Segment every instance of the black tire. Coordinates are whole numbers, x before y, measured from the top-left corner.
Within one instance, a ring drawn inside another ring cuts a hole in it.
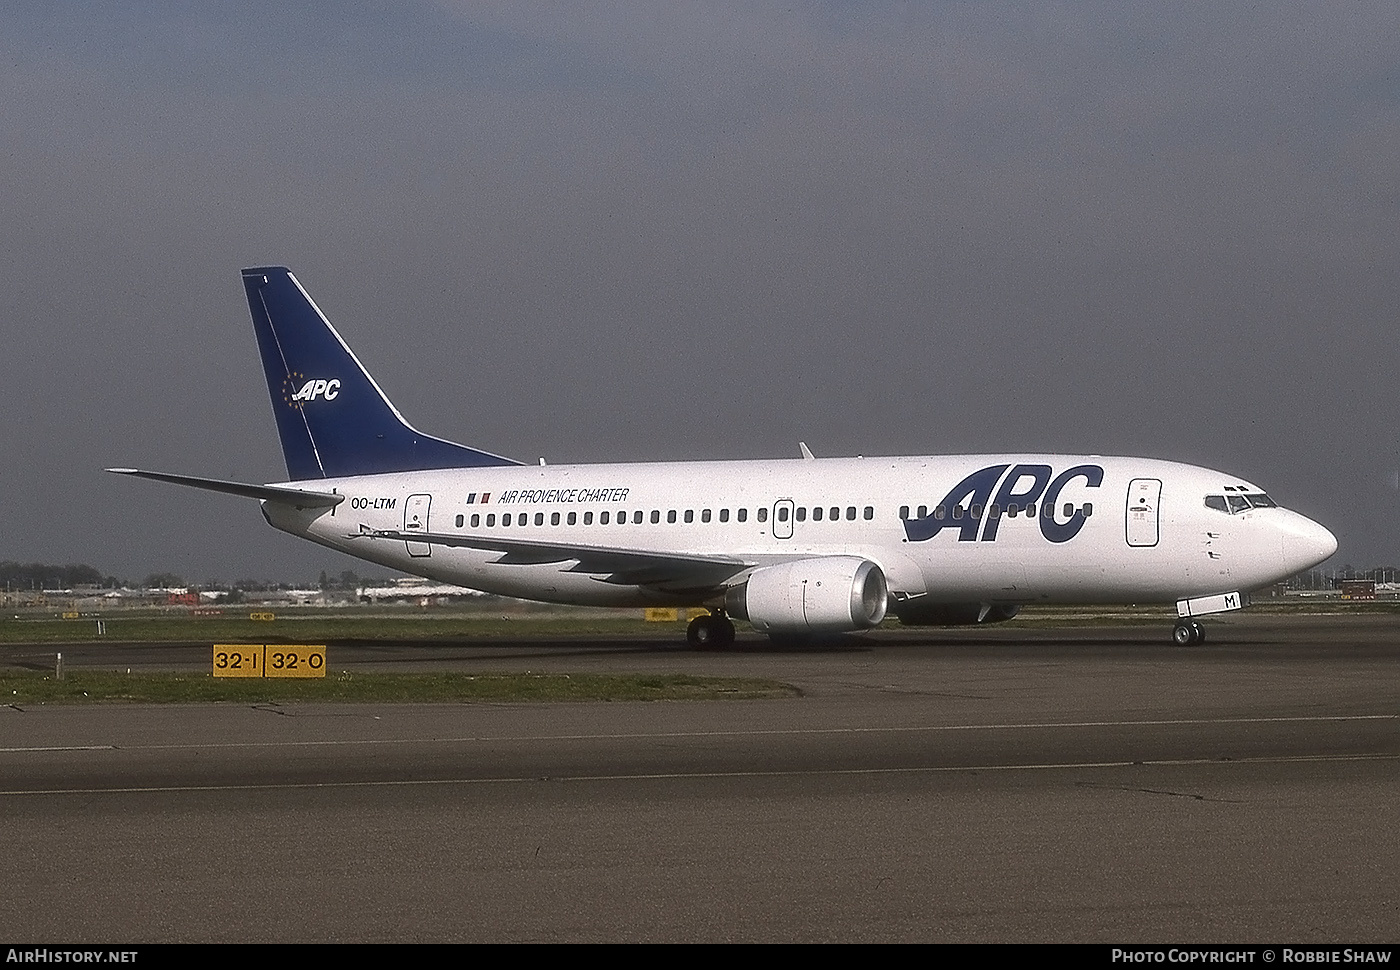
[[[701,650],[714,649],[722,645],[722,628],[715,622],[717,618],[708,614],[695,617],[688,626],[686,635],[687,643],[692,649]]]
[[[716,639],[717,646],[721,648],[728,648],[734,644],[736,635],[734,624],[727,616],[713,616],[714,626],[717,634]]]
[[[1182,621],[1176,624],[1173,629],[1172,636],[1173,642],[1178,646],[1188,646],[1193,645],[1198,642],[1195,626],[1191,623]]]

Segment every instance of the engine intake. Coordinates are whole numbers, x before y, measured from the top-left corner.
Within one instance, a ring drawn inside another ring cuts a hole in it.
[[[755,570],[743,584],[730,589],[726,595],[725,608],[730,614],[748,620],[755,630],[766,633],[839,633],[867,629],[878,625],[885,617],[888,601],[888,586],[883,572],[877,564],[855,556],[832,556],[792,561]]]

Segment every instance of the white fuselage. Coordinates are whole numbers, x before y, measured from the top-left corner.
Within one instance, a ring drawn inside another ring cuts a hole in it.
[[[1311,520],[1280,507],[1256,507],[1232,512],[1206,506],[1205,497],[1263,492],[1235,476],[1178,463],[1138,458],[1046,455],[957,456],[491,467],[317,479],[315,489],[348,496],[334,509],[301,510],[265,501],[266,518],[277,528],[387,567],[496,594],[565,603],[619,606],[703,603],[716,593],[626,582],[577,568],[576,558],[524,561],[498,550],[401,541],[366,533],[403,531],[633,551],[733,557],[757,566],[815,557],[854,556],[872,561],[884,571],[892,595],[952,603],[1159,602],[1257,588],[1310,567],[1336,549],[1332,535]]]

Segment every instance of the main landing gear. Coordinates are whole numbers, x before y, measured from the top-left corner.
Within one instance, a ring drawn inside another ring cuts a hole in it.
[[[1202,644],[1207,640],[1204,628],[1198,621],[1185,619],[1178,621],[1173,630],[1172,637],[1174,643],[1179,646],[1190,646]]]
[[[735,626],[722,611],[698,616],[689,623],[686,635],[688,645],[694,649],[722,649],[732,645],[735,639]]]

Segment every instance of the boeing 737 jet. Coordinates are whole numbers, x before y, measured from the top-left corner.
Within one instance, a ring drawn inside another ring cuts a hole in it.
[[[392,569],[496,594],[565,604],[705,607],[686,632],[691,646],[722,646],[734,641],[733,616],[772,637],[806,638],[872,629],[891,611],[905,624],[969,624],[1006,620],[1027,604],[1175,603],[1174,639],[1184,645],[1204,641],[1199,616],[1242,608],[1249,592],[1309,568],[1333,555],[1337,542],[1326,528],[1277,504],[1251,481],[1218,471],[1155,459],[1047,454],[814,458],[804,443],[801,457],[788,460],[562,465],[530,465],[421,433],[406,422],[296,278],[285,266],[245,269],[242,274],[287,467],[285,483],[253,484],[129,469],[110,471],[258,499],[272,527]]]

